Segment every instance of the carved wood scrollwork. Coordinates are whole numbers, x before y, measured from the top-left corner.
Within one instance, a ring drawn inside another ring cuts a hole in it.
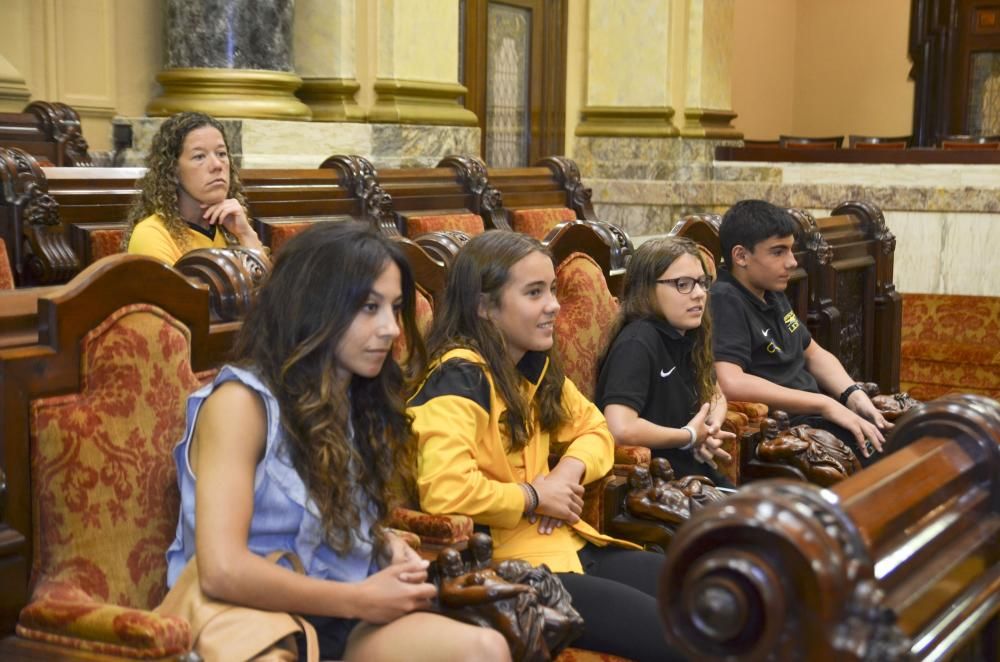
[[[879,207],[864,201],[848,201],[836,207],[830,214],[834,216],[848,214],[853,215],[861,221],[866,235],[879,241],[882,254],[887,256],[894,253],[896,238],[887,226],[883,213]]]
[[[501,192],[489,183],[486,165],[479,157],[456,155],[449,155],[440,161],[437,167],[448,167],[456,171],[466,190],[474,196],[473,210],[484,218],[487,227],[507,230],[511,229],[504,210]]]
[[[469,241],[469,235],[460,231],[436,231],[422,234],[414,240],[428,255],[448,266],[452,263],[459,249]]]
[[[255,299],[258,289],[271,269],[271,263],[265,255],[258,251],[241,247],[197,249],[186,254],[176,263],[175,268],[185,275],[209,285],[210,314],[213,321],[220,322],[236,321],[244,318]]]
[[[89,146],[83,135],[79,116],[76,111],[66,104],[55,102],[36,101],[31,103],[25,108],[24,112],[32,113],[39,117],[47,134],[59,145],[61,160],[57,165],[70,166],[93,166],[89,151]]]
[[[16,247],[12,263],[19,285],[42,284],[67,281],[80,271],[81,263],[68,241],[68,237],[59,221],[58,203],[48,194],[46,178],[33,157],[18,148],[0,148],[0,177],[2,177],[5,201],[13,213],[7,218],[14,226],[5,230]]]
[[[589,226],[593,228],[600,236],[604,237],[611,248],[611,261],[610,266],[611,270],[625,269],[629,260],[634,252],[634,248],[630,238],[621,228],[614,224],[607,222],[594,220],[584,222]]]
[[[568,206],[576,212],[579,218],[592,221],[598,220],[592,204],[592,190],[582,182],[579,168],[573,160],[562,156],[551,156],[540,160],[537,165],[547,167],[551,170],[567,192]]]
[[[829,265],[833,256],[833,249],[823,237],[819,231],[818,226],[812,214],[804,210],[792,208],[787,210],[800,227],[800,235],[799,240],[804,248],[816,256],[817,263],[824,266]]]
[[[341,185],[350,190],[353,196],[360,201],[362,217],[375,225],[375,227],[388,236],[403,236],[404,223],[392,210],[392,198],[377,181],[377,171],[367,159],[354,155],[336,155],[325,160],[320,167],[333,169],[339,171]]]

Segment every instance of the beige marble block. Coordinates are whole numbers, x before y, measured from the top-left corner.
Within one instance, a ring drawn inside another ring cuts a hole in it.
[[[295,73],[304,78],[354,78],[356,74],[356,0],[298,0],[295,6],[294,36]]]

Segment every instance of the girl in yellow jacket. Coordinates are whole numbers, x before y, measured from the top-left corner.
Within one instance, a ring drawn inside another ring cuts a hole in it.
[[[656,604],[656,591],[663,557],[600,534],[581,520],[584,485],[604,476],[612,467],[614,443],[602,415],[563,374],[553,347],[554,321],[559,310],[553,260],[538,241],[519,233],[496,231],[476,236],[460,250],[449,272],[445,301],[435,317],[428,343],[432,360],[426,377],[407,406],[419,445],[418,484],[422,509],[432,513],[469,515],[480,529],[488,526],[497,559],[517,558],[549,566],[562,579],[585,623],[585,633],[572,645],[640,660],[669,659]],[[548,469],[550,441],[568,444],[556,468]]]

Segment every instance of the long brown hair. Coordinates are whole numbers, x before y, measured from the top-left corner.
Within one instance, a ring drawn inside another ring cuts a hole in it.
[[[179,213],[179,190],[178,163],[186,137],[191,131],[208,126],[217,129],[223,137],[229,157],[229,187],[226,198],[236,198],[246,210],[247,206],[235,163],[231,155],[228,137],[221,123],[209,115],[198,112],[183,112],[174,115],[163,122],[153,139],[146,163],[147,171],[138,183],[140,189],[128,213],[128,225],[123,242],[123,249],[127,250],[129,240],[136,225],[144,219],[153,214],[159,215],[172,239],[182,251],[188,246],[188,225]],[[237,245],[239,241],[222,226],[218,225],[229,245]]]
[[[480,303],[485,300],[494,306],[499,305],[502,292],[510,277],[510,270],[520,260],[534,252],[552,256],[538,241],[526,235],[507,231],[489,231],[473,238],[461,248],[449,270],[446,291],[440,311],[435,315],[428,342],[432,359],[437,359],[451,349],[458,347],[471,348],[483,356],[501,397],[507,406],[506,425],[510,433],[510,451],[522,450],[533,433],[532,404],[526,400],[519,387],[520,376],[509,354],[505,339],[492,323],[479,315]],[[565,377],[554,345],[548,353],[549,366],[535,395],[539,410],[539,421],[544,431],[553,432],[565,422],[567,415],[562,404],[562,390]]]
[[[415,462],[409,440],[409,419],[405,412],[403,371],[390,354],[378,375],[368,379],[354,374],[346,391],[336,377],[336,347],[371,293],[374,282],[390,262],[400,269],[402,290],[401,323],[411,359],[421,363],[427,358],[414,318],[416,290],[411,268],[397,244],[360,223],[325,223],[313,227],[292,238],[278,254],[274,268],[242,326],[234,351],[238,362],[256,371],[278,399],[290,459],[319,510],[330,547],[346,554],[361,520],[356,491],[363,491],[374,508],[377,524],[385,519],[394,499],[389,488],[398,481],[412,485]],[[375,524],[368,533],[380,554],[385,552],[383,527]]]
[[[664,318],[657,301],[656,291],[657,281],[676,259],[685,254],[696,257],[707,275],[709,273],[704,256],[693,241],[680,237],[666,237],[647,241],[640,245],[631,258],[627,268],[619,311],[598,362],[598,375],[603,366],[612,345],[622,329],[630,323],[639,319]],[[711,317],[709,296],[706,300],[701,325],[696,329],[688,331],[694,338],[693,353],[696,388],[699,402],[711,402],[716,390],[716,380],[713,362]]]

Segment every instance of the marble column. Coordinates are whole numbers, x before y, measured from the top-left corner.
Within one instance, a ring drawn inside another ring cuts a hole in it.
[[[355,99],[360,87],[357,77],[356,0],[297,0],[295,9],[294,36],[295,70],[303,78],[303,85],[296,94],[311,108],[314,121],[363,121],[366,115]]]
[[[685,84],[684,125],[681,131],[681,136],[695,138],[738,139],[743,135],[729,124],[737,115],[732,110],[732,89],[731,68],[735,5],[733,0],[687,0],[687,74]]]
[[[376,39],[370,43],[370,51],[364,55],[375,60],[374,104],[369,113],[369,121],[384,123],[467,126],[475,126],[479,123],[475,115],[458,101],[468,90],[458,82],[459,17],[457,0],[371,0],[369,10],[374,12]]]
[[[185,110],[196,110],[223,117],[309,120],[312,112],[293,93],[303,83],[293,70],[293,26],[294,0],[165,0],[165,69],[156,77],[164,92],[148,104],[147,113],[153,116],[166,115]]]
[[[673,79],[669,60],[673,13],[672,0],[630,0],[627,6],[617,0],[589,0],[587,12],[587,66],[585,102],[576,131],[575,157],[585,176],[630,179],[670,179],[678,129],[673,124],[674,109],[671,104]]]

